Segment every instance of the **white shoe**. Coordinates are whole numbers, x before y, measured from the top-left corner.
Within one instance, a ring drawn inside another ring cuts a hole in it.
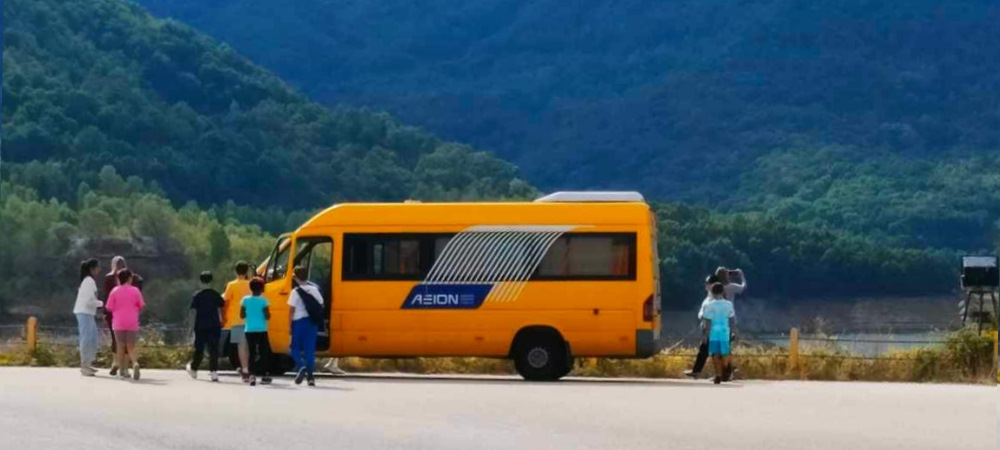
[[[81,368],[81,375],[85,377],[92,377],[96,376],[96,371],[89,368]]]
[[[188,363],[185,368],[186,371],[189,376],[193,379],[197,379],[197,371],[195,371],[192,367],[191,363]]]
[[[219,382],[219,377],[217,372],[211,372],[210,377],[212,382]]]
[[[346,375],[346,372],[339,368],[339,364],[335,358],[328,363],[324,366],[324,370],[333,375]]]

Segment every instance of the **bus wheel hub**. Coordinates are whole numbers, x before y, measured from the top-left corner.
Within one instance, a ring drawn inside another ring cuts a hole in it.
[[[529,352],[528,357],[528,362],[531,367],[535,369],[541,369],[548,365],[550,357],[549,353],[546,349],[542,348],[534,348]]]

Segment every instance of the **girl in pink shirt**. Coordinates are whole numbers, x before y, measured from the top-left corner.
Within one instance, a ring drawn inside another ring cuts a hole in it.
[[[145,303],[141,291],[133,285],[133,275],[128,269],[118,272],[119,286],[113,289],[106,304],[106,309],[112,313],[112,328],[118,343],[116,350],[116,359],[119,367],[126,368],[126,353],[132,364],[132,380],[139,380],[140,372],[137,355],[135,350],[139,328],[139,314],[144,309]],[[128,379],[128,372],[123,369],[120,375],[122,379]]]

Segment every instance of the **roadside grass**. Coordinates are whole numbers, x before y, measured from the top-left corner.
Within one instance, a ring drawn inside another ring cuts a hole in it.
[[[782,349],[741,346],[736,349],[735,360],[743,379],[779,380],[968,383],[995,384],[994,345],[992,338],[982,338],[971,330],[954,333],[943,345],[910,350],[893,351],[874,358],[853,354],[833,346],[810,348],[800,356],[798,367],[792,367],[788,353]],[[349,372],[360,373],[389,373],[477,375],[511,375],[516,373],[511,361],[482,358],[434,358],[372,359],[351,357],[340,360],[340,367]],[[584,377],[674,379],[684,378],[683,372],[691,366],[696,349],[680,349],[646,360],[580,359],[571,375]],[[71,346],[55,346],[40,344],[35,351],[29,353],[23,345],[7,346],[7,350],[0,349],[0,366],[76,367],[79,363],[77,350]],[[153,342],[140,345],[140,362],[144,367],[154,369],[181,369],[190,357],[190,349],[183,347],[167,347]],[[111,359],[110,352],[102,349],[95,364],[101,367],[109,367]]]

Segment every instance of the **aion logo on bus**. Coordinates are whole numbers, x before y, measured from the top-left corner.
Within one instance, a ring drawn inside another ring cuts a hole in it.
[[[407,297],[402,307],[404,309],[479,309],[489,295],[493,287],[492,285],[456,285],[434,284],[422,284],[413,288]]]

